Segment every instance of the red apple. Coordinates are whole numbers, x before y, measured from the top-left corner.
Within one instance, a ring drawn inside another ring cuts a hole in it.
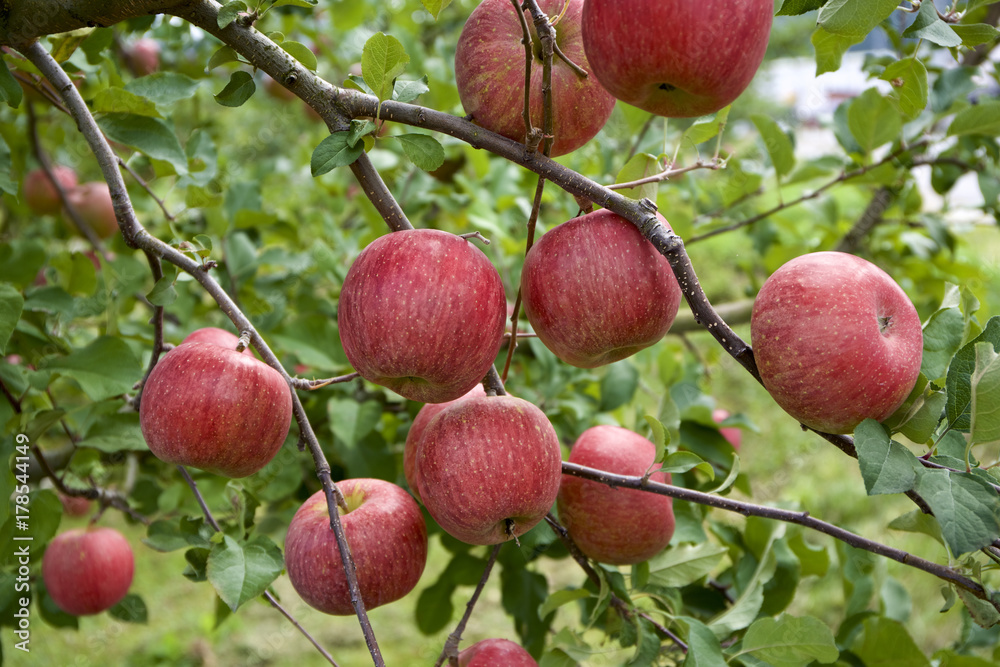
[[[617,361],[657,342],[666,334],[676,315],[681,297],[681,290],[667,260],[625,219],[610,211],[602,209],[561,224],[544,234],[527,253],[521,276],[521,290],[525,313],[536,334],[553,353],[567,363],[584,368],[591,368]]]
[[[461,102],[476,124],[516,141],[525,141],[526,130],[523,118],[525,69],[525,55],[521,23],[510,0],[483,0],[471,14],[460,35],[455,54],[456,82]],[[598,133],[610,116],[616,101],[593,76],[581,76],[559,57],[552,58],[551,81],[554,143],[551,150],[552,157],[575,151]],[[581,34],[581,15],[585,0],[570,0],[556,26],[556,43],[567,58],[589,73],[591,68],[583,49]],[[523,13],[530,29],[534,53],[531,68],[530,112],[532,125],[541,130],[543,121],[541,46],[530,13]],[[564,0],[539,0],[539,6],[552,20],[564,11]]]
[[[166,462],[190,466],[228,477],[245,477],[263,468],[280,449],[288,433],[292,414],[292,401],[289,387],[279,372],[254,358],[212,343],[192,342],[176,346],[158,362],[146,381],[141,397],[140,425],[147,444],[154,455]]]
[[[509,640],[493,638],[480,641],[459,652],[458,660],[459,667],[538,667],[538,664],[528,652],[519,645]]]
[[[348,511],[340,510],[345,535],[355,562],[361,597],[368,610],[400,599],[415,587],[425,567],[428,547],[426,527],[418,504],[399,486],[377,479],[353,479],[339,482],[337,486],[346,498]],[[312,495],[298,510],[289,525],[285,545],[286,566],[290,581],[305,602],[319,611],[335,615],[350,615],[354,613],[338,547],[331,526],[326,498],[322,490]]]
[[[764,386],[781,407],[807,427],[830,433],[849,433],[865,418],[884,420],[904,402],[918,378],[922,357],[922,331],[919,316],[905,292],[884,271],[864,259],[841,252],[818,252],[798,257],[786,263],[767,279],[755,299],[751,320],[751,338],[756,361]]]
[[[721,427],[719,430],[720,434],[732,445],[734,449],[738,451],[741,445],[742,430],[735,427]],[[722,409],[715,409],[712,414],[712,417],[715,422],[720,424],[726,420],[730,415],[729,411]]]
[[[68,516],[76,518],[84,516],[88,514],[93,503],[87,498],[79,496],[69,496],[59,492],[58,496],[63,508],[64,514]]]
[[[125,597],[133,579],[134,561],[132,549],[123,535],[112,528],[90,526],[64,532],[56,536],[47,546],[42,563],[42,576],[49,594],[58,606],[67,613],[78,615],[96,614],[114,606]]]
[[[416,471],[416,457],[424,431],[432,419],[445,409],[457,402],[473,396],[487,396],[482,384],[477,384],[468,392],[460,398],[444,403],[432,403],[424,405],[417,414],[413,421],[407,435],[404,450],[404,474],[408,485],[411,492],[417,500],[421,500],[418,490]]]
[[[384,235],[365,248],[348,271],[340,295],[338,322],[342,346],[351,365],[367,380],[386,387],[407,398],[424,403],[442,403],[459,398],[483,379],[496,358],[503,338],[506,304],[502,279],[487,257],[470,241],[443,231],[423,229],[400,231]]]
[[[59,212],[63,204],[54,185],[43,169],[36,169],[26,174],[24,181],[24,195],[26,204],[35,214],[54,214]],[[52,167],[52,173],[63,189],[68,192],[77,186],[78,181],[75,171],[69,167],[58,165]]]
[[[235,350],[239,341],[238,336],[224,329],[213,327],[205,327],[193,331],[184,338],[181,344],[193,342],[199,342],[210,343],[230,349]],[[253,350],[248,346],[241,352],[255,359]]]
[[[543,519],[555,501],[561,476],[561,452],[555,431],[543,412],[531,403],[512,396],[466,398],[445,409],[427,425],[416,456],[415,471],[420,497],[431,516],[453,537],[470,544],[485,545],[496,544],[523,534]]]
[[[109,186],[105,181],[95,181],[81,184],[67,193],[69,202],[99,237],[108,238],[116,234],[119,230]]]
[[[582,17],[582,34],[585,50],[595,77],[616,98],[654,114],[670,117],[693,117],[713,113],[734,101],[749,84],[761,63],[767,46],[774,6],[770,0],[586,0]]]
[[[597,482],[563,474],[558,500],[558,512],[563,525],[584,554],[597,561],[617,565],[633,564],[648,560],[666,547],[674,533],[675,523],[671,498],[632,489],[617,489]],[[574,463],[619,475],[642,476],[655,464],[655,446],[648,439],[619,426],[601,425],[585,430],[573,446],[568,461]],[[649,478],[653,482],[671,483],[670,474],[655,471]]]
[[[159,45],[155,40],[148,38],[143,38],[136,41],[132,46],[128,54],[130,67],[135,75],[140,77],[151,74],[158,70],[159,66],[159,57],[160,49]]]

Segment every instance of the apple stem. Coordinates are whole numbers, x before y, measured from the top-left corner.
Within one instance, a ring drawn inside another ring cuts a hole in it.
[[[489,239],[485,237],[478,231],[472,232],[458,235],[462,238],[468,240],[471,238],[476,238],[480,240],[484,245],[490,245]]]
[[[237,353],[242,353],[250,344],[251,331],[246,330],[242,331],[237,344],[236,349]]]

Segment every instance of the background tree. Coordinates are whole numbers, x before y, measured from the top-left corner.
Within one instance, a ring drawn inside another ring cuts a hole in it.
[[[11,664],[59,664],[66,660],[136,664],[425,664],[491,636],[515,640],[544,665],[653,664],[990,664],[998,658],[1000,507],[997,478],[1000,332],[997,222],[1000,109],[995,53],[999,4],[970,0],[951,7],[866,1],[782,3],[756,83],[729,107],[696,119],[666,121],[620,102],[597,137],[556,161],[543,157],[552,139],[548,120],[523,143],[483,131],[462,116],[452,56],[473,2],[270,2],[37,0],[8,3],[1,12],[0,186],[4,216],[0,269],[0,414],[6,503],[0,511],[0,647]],[[488,238],[475,243],[497,267],[513,310],[513,331],[526,329],[517,298],[525,252],[537,234],[597,205],[627,218],[668,260],[686,298],[667,338],[613,365],[583,370],[559,361],[536,337],[503,347],[484,387],[538,405],[555,429],[564,451],[595,424],[621,425],[650,439],[672,485],[563,463],[563,473],[671,497],[677,525],[666,551],[633,566],[610,566],[586,559],[552,514],[516,542],[473,547],[447,536],[426,513],[431,552],[418,588],[398,602],[343,618],[321,616],[303,603],[284,576],[282,545],[292,516],[309,496],[322,490],[340,551],[346,552],[336,481],[368,476],[404,484],[403,442],[421,406],[354,375],[338,339],[337,304],[347,271],[362,249],[389,230],[430,227]],[[819,250],[849,251],[881,266],[904,288],[925,325],[921,376],[906,403],[883,423],[865,421],[851,436],[805,432],[761,388],[748,338],[749,305],[767,276],[792,258]],[[143,379],[172,345],[205,326],[226,327],[288,382],[293,426],[279,453],[258,473],[234,480],[162,463],[145,446],[138,413]],[[82,619],[59,610],[40,577],[44,547],[60,531],[91,520],[124,532],[136,556],[133,591],[107,613]],[[554,42],[537,3],[525,2],[543,58]],[[745,430],[737,453],[712,418],[715,407],[734,413],[723,425]],[[89,518],[73,518],[72,498],[93,500]],[[20,562],[18,537],[31,537],[28,563]],[[32,210],[35,190],[58,198]],[[794,88],[803,71],[828,75]],[[852,73],[842,88],[827,87],[830,78]],[[44,178],[69,166],[77,178]]]

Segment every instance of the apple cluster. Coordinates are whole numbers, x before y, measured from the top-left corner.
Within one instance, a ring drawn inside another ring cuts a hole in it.
[[[52,174],[66,194],[69,203],[100,238],[109,238],[119,230],[109,187],[105,181],[79,183],[76,172],[69,167],[57,165],[52,168]],[[35,169],[26,174],[24,180],[24,199],[30,210],[38,215],[55,215],[63,209],[63,203],[54,184],[43,169]]]

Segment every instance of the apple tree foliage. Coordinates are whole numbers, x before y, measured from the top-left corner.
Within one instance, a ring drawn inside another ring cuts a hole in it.
[[[507,374],[508,389],[544,409],[566,447],[597,422],[623,425],[654,440],[674,481],[677,532],[665,552],[628,570],[572,560],[570,549],[546,523],[500,550],[493,576],[519,641],[543,664],[718,665],[987,665],[1000,658],[1000,474],[1000,276],[996,268],[1000,203],[1000,78],[996,67],[1000,2],[963,0],[953,5],[872,0],[788,0],[778,3],[770,50],[755,85],[732,105],[709,117],[666,122],[620,104],[599,136],[550,170],[512,141],[480,142],[461,108],[454,84],[453,46],[474,1],[398,0],[376,4],[344,0],[182,1],[39,0],[0,7],[0,186],[3,216],[0,254],[1,495],[29,485],[30,522],[24,534],[16,501],[0,506],[0,656],[20,665],[14,638],[18,566],[13,535],[32,535],[32,623],[75,629],[79,621],[53,605],[38,574],[43,547],[59,530],[62,508],[55,491],[99,500],[103,510],[146,525],[143,549],[185,552],[187,578],[215,588],[218,623],[269,591],[283,574],[282,536],[295,509],[320,486],[314,459],[300,449],[307,423],[337,479],[372,476],[402,484],[402,443],[419,406],[362,380],[296,388],[303,407],[283,448],[267,468],[235,481],[192,470],[193,483],[148,453],[134,401],[162,340],[174,344],[197,327],[249,323],[289,373],[309,380],[351,373],[335,328],[338,291],[353,258],[374,238],[400,226],[399,209],[417,226],[483,234],[513,302],[534,207],[542,230],[575,216],[596,184],[630,183],[618,193],[655,202],[683,243],[708,297],[728,324],[745,333],[749,302],[765,277],[793,256],[831,248],[856,253],[882,265],[905,289],[925,322],[921,377],[906,403],[886,423],[863,422],[851,438],[837,437],[839,473],[795,467],[794,474],[820,485],[858,471],[881,542],[910,533],[921,551],[894,553],[837,516],[813,518],[795,497],[781,497],[786,462],[768,452],[775,439],[788,435],[832,448],[762,399],[742,403],[726,385],[757,392],[748,374],[685,313],[662,343],[609,367],[583,371],[559,362],[536,338],[520,339]],[[87,181],[102,179],[101,166],[78,128],[80,116],[42,74],[44,58],[62,65],[121,162],[130,206],[146,231],[91,244],[58,215],[31,215],[21,197],[24,174],[42,163],[70,165]],[[454,627],[487,563],[488,551],[452,540],[430,523],[440,561],[416,592],[414,627],[440,636]],[[923,641],[905,623],[919,587],[942,591],[933,603],[962,618],[950,634]],[[843,92],[816,83],[778,100],[782,63],[830,77],[854,71]],[[723,398],[743,412],[726,422],[756,433],[736,457],[710,415]],[[161,45],[159,72],[139,77],[129,70],[128,47],[142,35]],[[109,614],[125,621],[153,622],[157,612],[133,593]],[[922,570],[902,585],[878,567],[883,555]],[[341,108],[317,91],[316,79],[336,86],[350,103]],[[904,513],[886,514],[883,495],[907,498]],[[305,99],[283,99],[266,70]],[[370,627],[381,646],[393,643],[394,628]],[[839,582],[836,594],[809,592],[820,580]],[[549,181],[533,208],[538,171]]]

